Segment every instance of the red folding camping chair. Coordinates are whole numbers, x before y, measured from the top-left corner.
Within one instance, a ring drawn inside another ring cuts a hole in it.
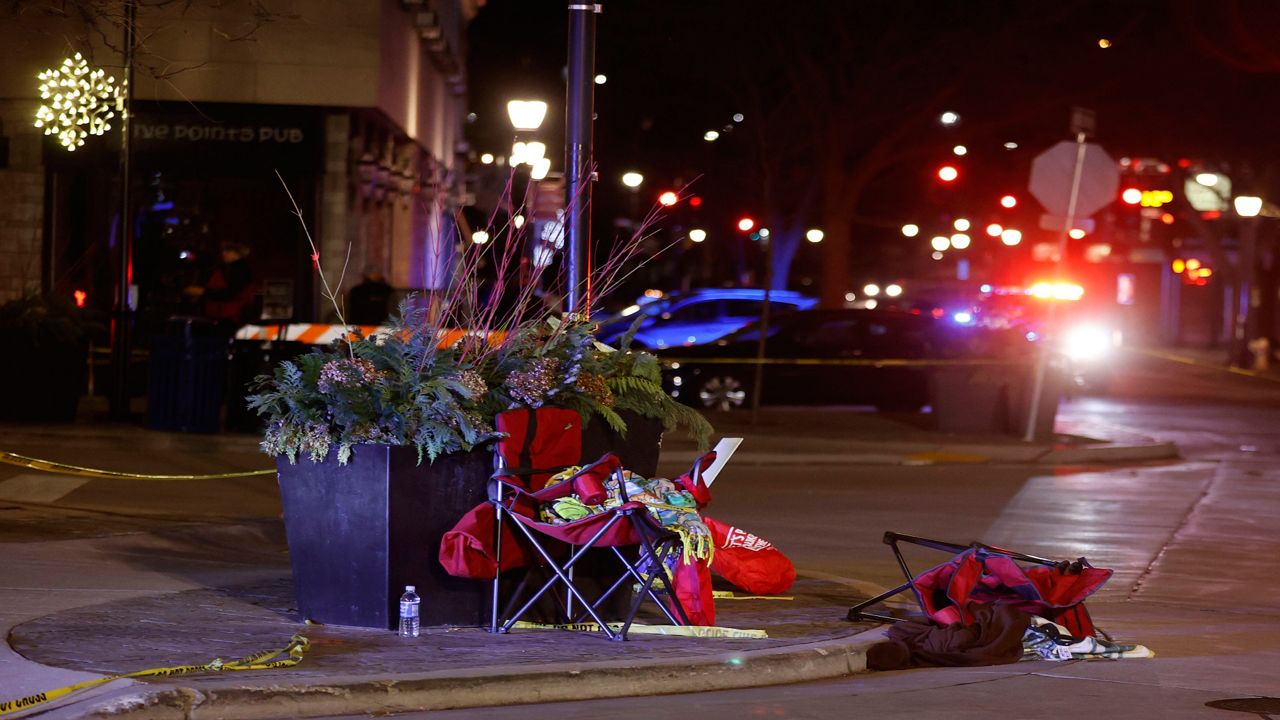
[[[1074,637],[1093,637],[1097,631],[1083,602],[1112,576],[1112,570],[1093,567],[1084,557],[1071,561],[1059,561],[1020,553],[978,542],[962,545],[886,531],[883,541],[891,547],[907,582],[850,608],[847,619],[855,621],[866,618],[896,623],[900,618],[867,611],[872,607],[910,589],[925,616],[942,625],[957,623],[972,624],[974,619],[968,608],[971,603],[993,603],[1010,604],[1026,612],[1043,617],[1065,626]],[[899,541],[954,554],[951,559],[919,575],[912,574],[899,547]]]
[[[580,420],[577,411],[548,408],[504,412],[497,416],[497,428],[507,435],[498,443],[489,502],[493,506],[496,540],[490,632],[507,633],[547,593],[563,587],[564,620],[572,624],[591,618],[610,640],[624,640],[644,599],[651,599],[672,624],[688,625],[687,615],[672,591],[674,585],[665,563],[672,552],[680,548],[679,536],[664,529],[641,503],[628,500],[620,461],[611,453],[586,466],[567,480],[547,487],[547,481],[566,467],[577,464],[581,453]],[[605,482],[612,478],[623,493],[621,506],[560,525],[541,521],[540,506],[575,493],[587,505],[600,505],[607,497]],[[589,600],[575,577],[575,568],[587,553],[596,548],[608,548],[619,561],[622,573],[597,597]],[[514,551],[535,560],[534,566],[548,570],[545,581],[524,600],[528,588],[540,574],[528,570],[500,613],[499,606],[503,565],[503,553]],[[621,628],[615,631],[601,616],[601,606],[628,581],[640,586],[623,619]],[[510,546],[519,537],[520,547]]]

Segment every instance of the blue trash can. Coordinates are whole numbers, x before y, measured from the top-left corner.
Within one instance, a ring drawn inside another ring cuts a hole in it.
[[[221,431],[221,412],[227,376],[229,339],[218,332],[218,327],[214,322],[195,318],[176,318],[170,321],[168,332],[151,338],[147,400],[146,426],[151,429],[168,431],[214,433]]]

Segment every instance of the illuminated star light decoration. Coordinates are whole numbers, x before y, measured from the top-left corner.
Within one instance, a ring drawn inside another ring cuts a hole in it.
[[[36,114],[35,127],[43,129],[45,135],[57,135],[60,143],[71,152],[83,145],[87,135],[103,135],[111,126],[108,121],[124,111],[124,99],[114,78],[101,69],[91,69],[79,52],[74,57],[65,59],[60,67],[43,71],[38,76],[41,81],[40,98],[48,103],[40,106]]]

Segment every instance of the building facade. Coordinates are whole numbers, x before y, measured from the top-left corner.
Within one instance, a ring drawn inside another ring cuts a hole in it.
[[[221,249],[234,246],[246,256],[252,281],[252,304],[241,308],[240,319],[325,320],[335,315],[316,274],[314,243],[320,270],[337,296],[360,281],[364,269],[381,274],[398,292],[437,287],[448,281],[445,270],[456,239],[451,220],[463,189],[461,155],[466,96],[465,27],[484,0],[320,0],[145,3],[136,7],[134,69],[130,119],[130,216],[124,226],[133,234],[132,258],[122,258],[120,236],[120,123],[71,152],[32,125],[40,102],[37,75],[76,53],[121,80],[127,2],[86,2],[78,17],[54,16],[34,2],[0,12],[0,302],[34,290],[70,297],[80,292],[90,306],[109,311],[117,294],[120,263],[131,259],[131,296],[141,329],[162,323],[168,316],[199,311],[190,287],[201,287],[217,269]]]

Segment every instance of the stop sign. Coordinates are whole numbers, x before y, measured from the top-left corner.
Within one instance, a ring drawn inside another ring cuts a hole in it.
[[[1051,215],[1067,216],[1073,176],[1079,147],[1075,142],[1063,141],[1037,156],[1032,163],[1029,190]],[[1088,217],[1114,200],[1119,184],[1119,172],[1116,164],[1098,144],[1088,143],[1084,147],[1079,189],[1074,215],[1078,217]]]

